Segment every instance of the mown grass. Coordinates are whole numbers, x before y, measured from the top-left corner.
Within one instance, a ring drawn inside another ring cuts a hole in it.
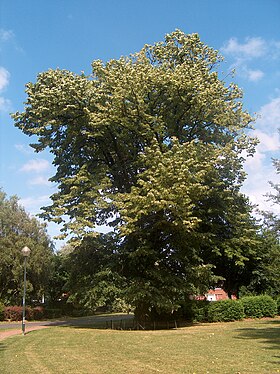
[[[277,319],[196,325],[175,330],[147,331],[122,331],[93,329],[88,327],[53,327],[37,331],[33,331],[24,336],[13,336],[0,342],[0,374],[23,373],[55,374],[59,373],[86,374],[112,374],[189,373],[235,374],[280,373],[280,318]]]

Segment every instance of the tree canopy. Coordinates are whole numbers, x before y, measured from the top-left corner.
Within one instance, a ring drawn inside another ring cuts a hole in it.
[[[256,227],[248,200],[239,191],[245,176],[243,169],[244,154],[252,155],[256,141],[246,134],[254,119],[243,109],[241,89],[219,77],[219,64],[223,61],[218,52],[204,44],[196,33],[188,35],[177,30],[166,35],[164,41],[145,46],[135,54],[106,62],[98,60],[92,63],[92,73],[88,76],[58,69],[39,73],[36,83],[27,83],[27,98],[25,111],[14,114],[15,123],[26,135],[37,135],[37,142],[31,146],[38,152],[48,148],[53,154],[57,173],[50,179],[57,184],[58,192],[52,195],[52,205],[44,208],[44,218],[64,223],[64,231],[73,233],[82,241],[95,234],[94,226],[110,222],[118,235],[120,272],[127,277],[127,294],[140,309],[155,308],[171,311],[179,305],[177,301],[201,287],[207,287],[216,280],[215,276],[226,276],[225,266],[215,272],[215,265],[228,264],[234,270],[242,268],[253,252]]]
[[[13,197],[7,198],[4,192],[0,189],[0,292],[0,299],[6,304],[21,304],[23,285],[23,257],[21,251],[24,246],[27,246],[32,250],[27,262],[27,301],[41,299],[47,289],[50,273],[53,250],[52,244],[46,232],[45,225],[41,224],[36,218],[30,217],[19,203],[17,197]]]

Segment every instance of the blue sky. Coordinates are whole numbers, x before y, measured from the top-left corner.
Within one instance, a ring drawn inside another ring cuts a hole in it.
[[[251,114],[258,113],[254,134],[261,139],[255,157],[246,163],[247,178],[243,190],[250,198],[253,203],[258,203],[261,208],[280,213],[280,208],[267,202],[263,195],[270,190],[269,180],[276,182],[277,176],[271,162],[271,157],[279,157],[280,140],[277,131],[280,126],[280,0],[171,0],[143,0],[139,1],[127,0],[54,0],[43,1],[33,0],[0,0],[0,187],[10,196],[15,194],[21,199],[21,203],[30,214],[37,214],[42,206],[48,204],[50,195],[56,190],[47,180],[54,172],[51,155],[47,152],[35,154],[29,146],[30,139],[13,126],[9,113],[23,110],[25,97],[25,84],[30,81],[35,82],[37,74],[50,68],[59,68],[73,71],[90,73],[91,62],[96,59],[107,60],[138,51],[145,44],[152,44],[163,39],[165,34],[174,31],[177,27],[186,33],[199,33],[201,40],[222,53],[225,58],[222,69],[226,74],[230,69],[235,68],[236,74],[233,80],[244,90],[244,106]],[[58,227],[49,224],[49,234],[52,236],[58,233]]]

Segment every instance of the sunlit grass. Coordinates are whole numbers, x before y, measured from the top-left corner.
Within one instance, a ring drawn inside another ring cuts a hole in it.
[[[117,374],[124,373],[133,374],[164,373],[168,374],[177,373],[202,373],[225,374],[275,373],[280,372],[280,318],[276,319],[214,324],[203,324],[174,330],[154,331],[119,331],[74,327],[53,327],[42,330],[30,332],[25,336],[16,336],[8,338],[0,342],[0,370],[1,374],[22,373],[34,373]]]

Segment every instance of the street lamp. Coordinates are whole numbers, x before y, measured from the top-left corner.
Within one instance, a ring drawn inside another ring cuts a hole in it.
[[[30,254],[31,250],[26,246],[21,250],[22,254],[24,257],[24,286],[23,299],[23,303],[22,320],[22,334],[25,335],[25,306],[26,288],[26,266],[27,258]]]

